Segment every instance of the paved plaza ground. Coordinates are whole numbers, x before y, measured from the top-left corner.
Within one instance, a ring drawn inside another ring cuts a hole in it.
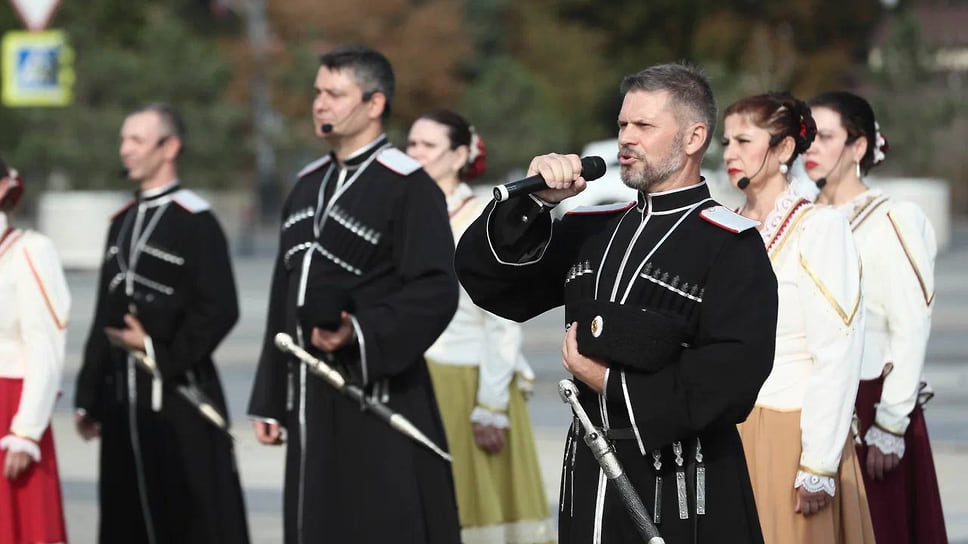
[[[951,541],[968,543],[968,391],[968,242],[968,223],[958,223],[953,233],[951,248],[939,257],[936,275],[937,297],[925,375],[938,394],[925,409],[940,480],[946,520]],[[246,494],[254,544],[281,544],[281,488],[283,465],[282,449],[259,446],[254,440],[244,411],[262,338],[271,259],[266,249],[261,256],[237,258],[235,264],[242,309],[241,320],[216,355],[229,401],[237,443],[237,454]],[[73,386],[93,311],[96,272],[76,271],[68,275],[74,298],[63,387],[64,393],[57,406],[53,422],[66,503],[69,534],[72,544],[94,543],[98,518],[96,496],[98,444],[81,442],[72,429]],[[555,383],[566,375],[560,366],[560,344],[563,332],[563,318],[560,311],[552,311],[525,324],[525,353],[539,377],[535,395],[529,404],[549,501],[555,508],[563,435],[571,417],[568,408],[559,401]]]

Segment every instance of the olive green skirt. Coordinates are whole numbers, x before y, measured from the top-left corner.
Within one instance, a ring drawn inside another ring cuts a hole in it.
[[[505,448],[497,454],[488,454],[479,448],[474,439],[470,417],[475,407],[478,385],[478,367],[437,364],[427,360],[445,429],[449,449],[453,459],[452,467],[464,544],[539,544],[555,542],[555,532],[545,494],[526,402],[514,380],[511,384],[508,412],[510,427],[507,431]]]

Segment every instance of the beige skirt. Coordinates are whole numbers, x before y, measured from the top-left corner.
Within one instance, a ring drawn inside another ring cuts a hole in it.
[[[756,406],[746,421],[738,426],[743,444],[765,544],[874,544],[874,535],[862,476],[850,435],[844,447],[836,484],[836,492],[832,502],[821,511],[808,517],[795,512],[797,490],[793,487],[800,464],[801,446],[800,411],[778,411]]]
[[[480,449],[474,440],[470,416],[476,404],[479,369],[475,366],[444,365],[427,360],[453,461],[452,466],[462,532],[461,539],[464,544],[541,544],[555,542],[555,529],[544,490],[527,404],[516,383],[511,382],[508,415],[510,426],[506,435],[506,446],[496,455],[489,454]]]

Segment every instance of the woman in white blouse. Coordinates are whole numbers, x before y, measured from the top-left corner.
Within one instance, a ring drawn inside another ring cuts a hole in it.
[[[18,175],[0,160],[0,462],[3,472],[0,482],[0,542],[7,544],[46,544],[66,541],[61,494],[50,421],[58,391],[65,350],[66,328],[70,304],[70,296],[59,260],[50,240],[35,232],[18,230],[9,225],[7,215],[22,194],[23,185]]]
[[[865,271],[863,282],[865,315],[864,352],[856,405],[861,442],[857,449],[864,471],[864,480],[878,544],[947,542],[935,468],[921,406],[930,395],[922,378],[934,296],[935,235],[930,223],[917,205],[892,199],[878,189],[867,187],[862,176],[885,158],[887,147],[867,100],[851,93],[841,91],[824,93],[809,101],[818,127],[818,137],[804,156],[805,170],[822,189],[816,203],[835,207],[847,217],[859,248]]]
[[[522,335],[519,325],[489,313],[475,305],[461,287],[458,310],[450,325],[426,354],[451,453],[463,542],[487,544],[554,542],[555,538],[538,462],[524,393],[530,391],[533,373],[521,354]],[[455,242],[480,214],[489,201],[476,197],[465,182],[483,173],[485,156],[483,143],[465,119],[450,110],[435,110],[425,114],[414,123],[409,133],[407,153],[420,162],[445,194]]]
[[[774,368],[762,387],[751,415],[739,428],[746,456],[765,543],[866,543],[874,541],[863,485],[849,434],[859,376],[862,347],[861,262],[846,220],[834,210],[817,208],[794,193],[787,178],[788,166],[809,146],[817,130],[807,106],[787,93],[773,93],[746,98],[725,109],[723,157],[731,182],[746,193],[746,201],[738,213],[761,222],[760,231],[778,280],[779,302]]]

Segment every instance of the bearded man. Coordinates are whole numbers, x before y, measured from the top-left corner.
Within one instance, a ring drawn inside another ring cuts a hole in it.
[[[528,175],[541,174],[548,188],[531,195],[491,204],[461,238],[456,257],[458,277],[476,304],[496,314],[522,321],[564,304],[567,329],[563,343],[563,365],[576,379],[580,401],[592,422],[611,441],[630,480],[667,542],[763,542],[741,443],[735,426],[746,418],[773,363],[777,306],[777,283],[755,223],[713,202],[699,168],[716,124],[716,105],[708,80],[695,68],[680,64],[656,65],[623,80],[624,101],[617,122],[622,181],[639,192],[637,202],[578,209],[553,222],[549,209],[585,188],[579,156],[551,154],[533,158]],[[559,543],[642,542],[616,491],[611,488],[589,449],[580,443],[585,430],[575,421],[567,436],[560,498]]]

